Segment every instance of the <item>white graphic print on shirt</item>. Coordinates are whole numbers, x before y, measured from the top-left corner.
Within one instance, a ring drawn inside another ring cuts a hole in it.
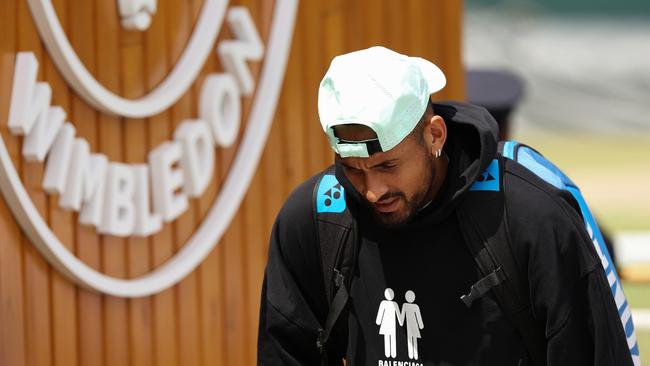
[[[378,311],[376,320],[376,324],[380,326],[379,334],[384,336],[384,347],[385,357],[397,358],[396,325],[396,321],[402,327],[406,321],[407,346],[409,359],[416,360],[419,358],[418,351],[418,340],[421,336],[420,330],[424,328],[423,322],[420,310],[418,305],[413,303],[415,299],[415,293],[409,289],[404,296],[407,302],[402,305],[401,312],[398,303],[394,301],[394,291],[390,288],[386,288],[384,292],[385,300],[381,301]]]

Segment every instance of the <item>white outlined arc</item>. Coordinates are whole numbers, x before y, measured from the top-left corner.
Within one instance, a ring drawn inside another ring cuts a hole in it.
[[[85,287],[114,296],[127,297],[138,297],[151,295],[176,284],[196,268],[217,244],[233,218],[247,190],[262,152],[271,126],[285,71],[292,38],[298,0],[276,0],[265,61],[262,67],[256,94],[252,106],[246,130],[229,173],[217,198],[210,209],[207,216],[185,245],[170,260],[151,272],[135,279],[121,279],[108,276],[92,268],[80,260],[63,245],[40,215],[22,183],[0,133],[0,188],[10,208],[24,232],[51,264],[66,277]]]
[[[178,62],[166,78],[154,89],[146,95],[137,99],[126,99],[112,92],[105,87],[89,72],[72,47],[61,25],[51,0],[27,0],[40,35],[56,65],[70,86],[92,106],[106,113],[129,118],[145,118],[156,114],[168,108],[180,98],[193,83],[212,50],[222,24],[229,0],[205,0],[201,13],[186,47]]]

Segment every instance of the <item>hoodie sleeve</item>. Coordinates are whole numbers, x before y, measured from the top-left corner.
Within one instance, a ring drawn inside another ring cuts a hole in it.
[[[543,325],[547,342],[547,361],[549,366],[574,365],[619,366],[632,364],[626,338],[610,288],[598,256],[586,230],[576,202],[567,192],[557,190],[521,172],[509,175],[506,182],[510,192],[505,200],[514,252],[521,268],[527,275],[530,288],[530,298],[535,318]]]
[[[296,189],[289,198],[278,215],[270,239],[268,260],[262,291],[258,341],[258,365],[319,365],[321,361],[316,342],[318,330],[326,314],[326,305],[320,261],[311,209],[312,190],[315,183],[313,178]],[[334,355],[329,355],[330,365],[341,365],[341,354],[336,363]]]

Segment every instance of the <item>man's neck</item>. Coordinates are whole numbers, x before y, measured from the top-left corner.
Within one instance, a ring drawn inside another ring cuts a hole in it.
[[[447,154],[443,152],[441,156],[433,161],[434,169],[433,181],[431,185],[428,193],[424,201],[424,202],[428,202],[423,206],[423,208],[427,206],[437,198],[441,192],[440,192],[447,175],[449,160]]]

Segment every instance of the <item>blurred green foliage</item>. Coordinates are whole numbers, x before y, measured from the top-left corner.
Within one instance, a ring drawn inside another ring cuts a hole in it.
[[[650,306],[650,284],[642,283],[636,283],[624,282],[623,287],[630,306],[634,309],[644,308],[649,310]],[[650,329],[641,329],[637,327],[637,334],[640,351],[643,364],[650,364]]]
[[[529,132],[523,133],[514,133],[513,138],[533,147],[556,164],[561,169],[578,185],[601,226],[613,233],[624,231],[650,231],[650,147],[650,134],[624,135],[603,135],[584,133],[573,131],[557,131]]]
[[[643,308],[650,309],[650,284],[644,283],[640,283],[624,282],[623,285],[624,291],[628,300],[629,304],[634,308]],[[648,331],[650,332],[650,328]]]
[[[540,11],[552,13],[560,15],[582,16],[586,15],[607,16],[615,15],[622,16],[645,17],[650,17],[650,1],[646,0],[620,0],[616,1],[608,0],[518,0],[466,0],[466,4],[470,7],[490,7],[497,6],[501,8],[506,8],[510,7],[517,8],[534,8]]]
[[[647,365],[650,361],[650,330],[643,330],[637,332],[638,342],[639,346],[639,350],[641,355],[642,364]]]

